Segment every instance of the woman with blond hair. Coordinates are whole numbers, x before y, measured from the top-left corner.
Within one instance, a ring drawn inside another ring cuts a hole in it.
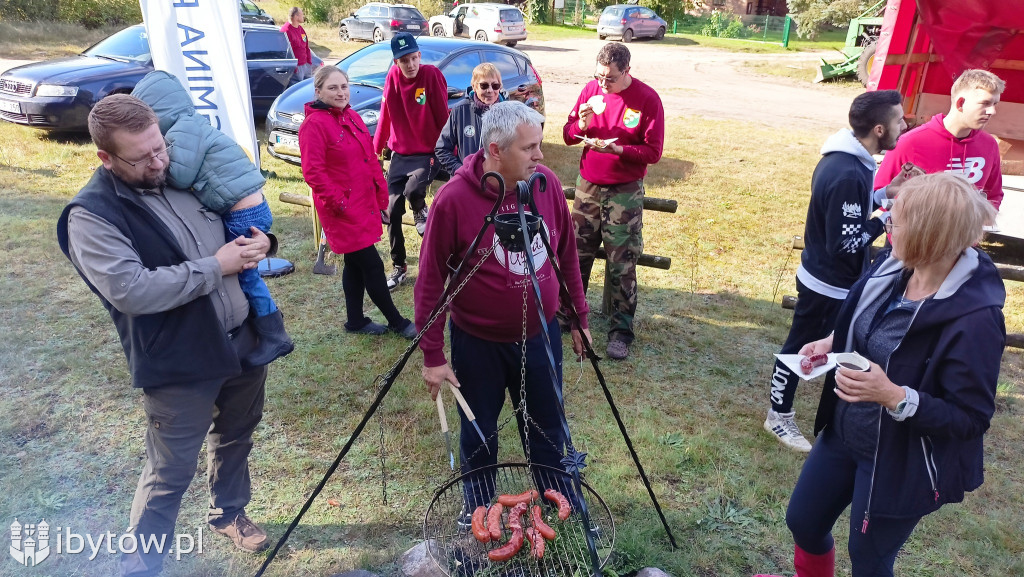
[[[417,334],[414,324],[399,313],[390,295],[383,263],[375,247],[383,232],[380,213],[388,204],[387,185],[372,146],[372,138],[360,116],[350,107],[349,77],[339,67],[327,65],[318,69],[314,76],[315,101],[305,104],[305,119],[298,133],[304,179],[311,189],[314,205],[329,246],[334,253],[345,255],[342,281],[347,313],[345,330],[350,333],[379,335],[390,331],[412,340]],[[363,302],[366,294],[387,319],[387,327],[373,321],[363,313]]]
[[[833,577],[834,567],[833,525],[848,505],[852,504],[848,548],[854,577],[891,576],[897,554],[921,518],[948,503],[958,502],[983,483],[983,437],[994,413],[996,386],[1005,339],[1003,282],[989,256],[974,247],[982,236],[983,226],[994,221],[995,211],[973,185],[959,175],[940,173],[916,177],[902,187],[885,228],[891,234],[892,252],[881,252],[869,271],[852,288],[841,309],[833,335],[803,346],[800,355],[854,351],[870,360],[870,370],[861,372],[841,367],[826,378],[815,423],[816,442],[804,466],[790,500],[786,519],[796,544],[794,561],[798,577]]]
[[[452,107],[448,120],[441,132],[435,148],[435,156],[447,173],[452,176],[462,166],[464,159],[481,148],[480,133],[482,115],[495,103],[505,100],[502,88],[502,78],[497,68],[492,63],[482,63],[474,68],[470,86],[467,90],[467,97]]]

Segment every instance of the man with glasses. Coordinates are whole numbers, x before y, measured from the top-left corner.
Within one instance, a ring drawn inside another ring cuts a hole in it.
[[[660,97],[653,89],[630,75],[630,52],[622,43],[608,43],[598,52],[595,78],[584,87],[563,129],[563,139],[568,146],[584,142],[573,210],[573,219],[584,287],[588,285],[597,250],[603,242],[607,258],[608,278],[612,284],[611,315],[607,347],[607,356],[619,360],[627,358],[630,345],[634,339],[633,325],[637,302],[636,261],[643,249],[642,226],[644,180],[648,165],[656,163],[661,159],[664,137],[664,112]]]
[[[238,283],[238,272],[256,267],[271,245],[267,236],[253,226],[251,238],[240,237],[228,242],[220,216],[204,207],[194,194],[167,185],[168,153],[155,112],[137,97],[120,94],[102,99],[89,114],[89,129],[102,164],[62,213],[57,232],[61,249],[110,314],[126,356],[133,386],[141,389],[146,421],[146,461],[131,508],[130,529],[139,541],[171,541],[182,497],[197,469],[196,453],[206,441],[210,498],[207,520],[214,531],[230,538],[241,549],[254,552],[266,547],[267,535],[244,512],[251,496],[248,463],[252,434],[262,417],[266,366],[249,366],[242,360],[257,347],[257,336],[247,320],[250,306]],[[159,574],[166,550],[139,550],[121,557],[121,575],[146,576]]]
[[[883,195],[873,197],[872,184],[877,166],[873,155],[893,149],[906,126],[901,96],[897,90],[866,92],[854,98],[849,111],[850,129],[844,128],[829,138],[822,147],[822,157],[812,175],[810,200],[806,220],[803,249],[796,277],[798,297],[790,332],[779,354],[796,354],[805,344],[824,338],[833,331],[838,311],[850,288],[870,262],[870,245],[884,230],[883,220],[870,217]],[[812,446],[801,433],[795,421],[793,401],[800,376],[776,359],[770,382],[770,408],[763,427],[788,448],[798,452],[809,452]],[[890,194],[894,194],[907,176],[900,176],[890,184]]]

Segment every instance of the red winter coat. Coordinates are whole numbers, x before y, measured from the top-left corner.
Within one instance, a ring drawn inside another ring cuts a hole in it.
[[[372,138],[360,116],[349,107],[342,110],[317,102],[305,104],[306,118],[298,132],[304,179],[312,190],[313,202],[331,250],[337,254],[351,253],[375,244],[382,236],[381,210],[386,209],[388,202],[387,185],[379,163],[372,150]]]

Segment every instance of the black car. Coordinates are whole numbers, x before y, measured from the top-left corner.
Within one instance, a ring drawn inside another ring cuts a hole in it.
[[[428,31],[427,20],[416,7],[405,4],[391,4],[376,2],[370,2],[360,8],[342,21],[339,27],[339,34],[342,41],[348,41],[352,39],[359,39],[370,40],[376,43],[391,39],[394,35],[400,32],[407,32],[415,36],[420,36]]]
[[[242,22],[247,23],[267,24],[274,25],[275,23],[274,19],[261,8],[249,0],[240,0],[240,17]]]
[[[465,97],[471,82],[472,70],[485,61],[494,64],[501,74],[503,84],[511,98],[524,101],[544,114],[544,101],[540,78],[528,57],[520,51],[500,45],[482,43],[464,39],[423,37],[418,40],[422,63],[437,66],[445,76],[448,86],[449,108]],[[373,44],[356,52],[338,62],[338,66],[350,76],[350,105],[361,117],[372,134],[376,131],[385,79],[393,61],[390,44]],[[307,79],[287,89],[273,104],[267,115],[268,151],[272,156],[296,165],[300,164],[297,132],[304,118],[304,105],[314,99],[312,80]]]
[[[138,81],[154,68],[147,35],[143,25],[136,25],[118,32],[94,45],[80,55],[15,67],[0,75],[0,119],[19,124],[55,131],[87,132],[87,117],[93,105],[108,94],[130,93]],[[293,82],[294,71],[297,63],[286,36],[275,26],[243,23],[242,29],[249,73],[249,84],[255,118],[262,117],[279,94]],[[314,54],[313,61],[315,67],[323,64]]]

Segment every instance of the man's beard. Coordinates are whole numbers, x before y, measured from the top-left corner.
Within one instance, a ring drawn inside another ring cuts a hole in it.
[[[144,176],[140,178],[129,177],[122,173],[116,168],[114,170],[115,175],[119,177],[124,183],[136,189],[151,190],[157,190],[162,191],[166,184],[169,167],[169,164],[157,175],[150,177]]]
[[[880,150],[884,151],[893,150],[896,146],[898,139],[902,133],[897,131],[891,131],[886,128],[885,132],[879,140],[879,144]]]

